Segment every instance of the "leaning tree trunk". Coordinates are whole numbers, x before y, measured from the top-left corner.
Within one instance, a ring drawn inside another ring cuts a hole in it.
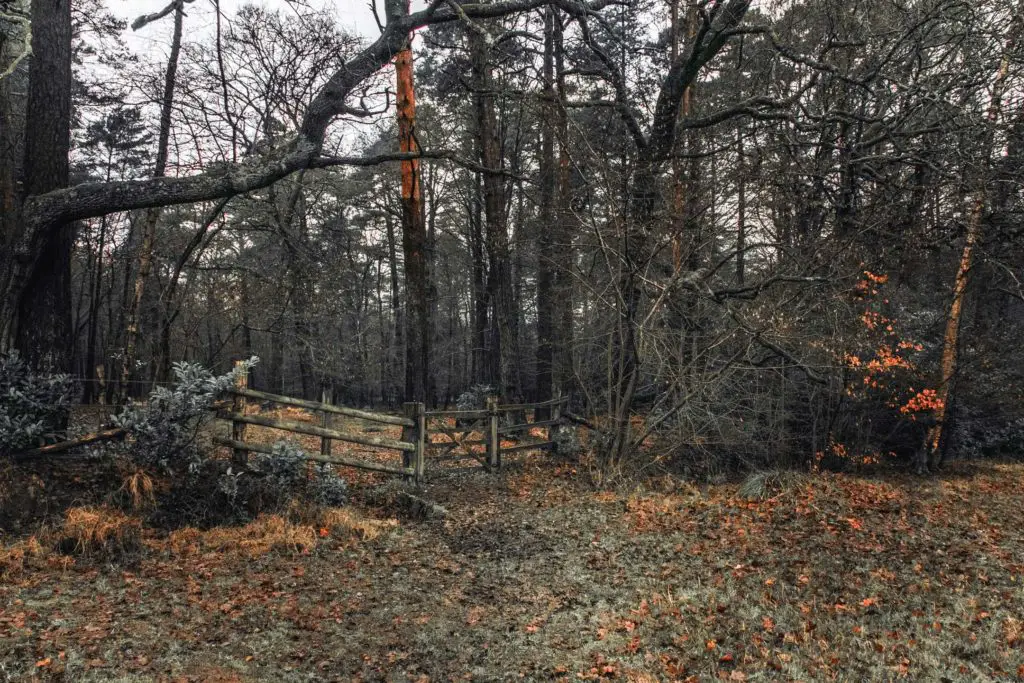
[[[982,150],[984,158],[978,173],[977,186],[969,214],[966,238],[954,282],[951,302],[944,333],[940,383],[937,394],[938,404],[935,414],[935,424],[929,431],[918,469],[940,467],[944,459],[948,437],[945,433],[948,415],[948,406],[954,395],[954,386],[959,368],[959,343],[965,297],[974,260],[974,253],[983,236],[983,219],[987,198],[988,175],[992,165],[991,157],[995,140],[995,128],[1002,113],[1002,102],[1010,72],[1011,57],[1017,45],[1024,22],[1024,3],[1020,3],[1009,28],[999,67],[995,76],[985,123],[986,128]]]

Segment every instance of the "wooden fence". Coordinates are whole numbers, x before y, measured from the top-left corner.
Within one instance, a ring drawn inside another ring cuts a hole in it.
[[[475,459],[488,470],[501,469],[502,454],[531,449],[557,450],[554,428],[562,423],[561,410],[567,399],[559,398],[540,403],[499,405],[497,398],[489,398],[484,410],[426,411],[423,403],[405,403],[402,416],[358,410],[329,403],[325,394],[321,403],[248,389],[246,373],[240,371],[237,386],[227,391],[233,398],[230,410],[219,410],[218,416],[231,422],[231,438],[214,438],[215,443],[232,449],[234,462],[245,466],[249,452],[272,454],[272,445],[245,441],[247,425],[261,426],[320,438],[320,454],[306,454],[308,460],[400,475],[422,483],[425,475],[427,452],[440,453],[431,457],[432,461]],[[402,467],[333,455],[331,445],[334,440],[399,451],[402,455]],[[340,415],[380,424],[402,427],[401,439],[343,432],[329,427],[330,415]],[[320,417],[320,425],[246,413],[246,406],[250,400],[300,408]],[[502,437],[529,431],[534,428],[546,428],[545,441],[522,443],[502,449]],[[551,419],[507,425],[507,416],[522,415],[543,407],[550,407]],[[430,434],[446,436],[447,440],[434,441]]]
[[[272,445],[252,443],[245,440],[247,425],[262,426],[294,433],[320,437],[320,454],[307,454],[308,460],[406,476],[417,481],[422,481],[425,469],[425,445],[424,406],[420,403],[406,403],[403,417],[360,410],[331,404],[325,400],[318,402],[272,394],[247,388],[247,375],[239,372],[239,383],[227,392],[235,398],[231,409],[218,412],[218,416],[232,422],[231,438],[215,438],[214,443],[232,448],[234,461],[240,465],[247,463],[248,452],[273,453]],[[331,443],[336,440],[378,448],[397,450],[402,453],[402,467],[374,462],[332,455]],[[401,426],[403,430],[401,439],[343,432],[328,427],[330,415],[340,415],[386,425]],[[320,416],[320,425],[246,413],[246,406],[249,400],[301,408]]]
[[[427,434],[426,449],[440,454],[431,457],[432,462],[473,459],[489,470],[501,469],[503,454],[526,450],[542,449],[557,451],[554,428],[562,423],[561,411],[568,399],[559,398],[537,403],[499,405],[497,398],[490,397],[483,410],[438,410],[425,412]],[[514,446],[502,447],[502,437],[529,431],[535,428],[546,428],[545,441],[520,443]],[[507,424],[509,417],[521,416],[544,407],[550,408],[551,418],[540,421],[525,421],[515,424]],[[436,441],[430,438],[430,433],[446,436],[447,440]]]

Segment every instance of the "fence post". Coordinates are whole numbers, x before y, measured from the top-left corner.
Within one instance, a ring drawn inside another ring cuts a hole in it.
[[[402,451],[403,467],[413,469],[412,479],[419,483],[422,479],[425,468],[425,462],[424,458],[426,433],[425,422],[425,407],[423,403],[410,402],[403,404],[403,415],[415,424],[411,427],[407,426],[403,427],[402,440],[416,445],[416,451]]]
[[[236,378],[234,387],[239,390],[244,390],[248,388],[248,370],[244,361],[238,359],[235,363]],[[232,440],[238,442],[245,442],[246,423],[232,420]],[[246,467],[248,459],[248,451],[243,448],[234,448],[232,456],[233,464],[240,467]],[[236,395],[233,398],[233,412],[244,415],[247,403],[244,396]]]
[[[425,476],[425,459],[427,432],[426,427],[426,411],[424,403],[415,403],[416,440],[414,442],[416,446],[414,462],[415,476],[415,481],[419,484],[423,483]]]
[[[331,456],[331,439],[327,437],[321,437],[320,451],[321,455]],[[330,427],[330,415],[325,409],[321,411],[321,426],[326,429]],[[327,388],[323,387],[321,397],[321,403],[328,404],[330,396]]]
[[[486,400],[486,408],[488,416],[488,424],[486,440],[487,442],[487,469],[492,470],[499,469],[501,464],[500,451],[500,438],[498,432],[498,421],[499,416],[498,407],[498,397],[488,397]]]

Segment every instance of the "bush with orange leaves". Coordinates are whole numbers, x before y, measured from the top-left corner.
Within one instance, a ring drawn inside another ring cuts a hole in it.
[[[883,293],[889,277],[866,269],[851,293],[859,311],[854,334],[834,354],[842,370],[842,418],[836,422],[830,435],[830,447],[818,455],[821,462],[843,461],[852,464],[874,463],[880,458],[879,453],[901,452],[908,455],[921,444],[922,431],[940,406],[936,391],[927,387],[916,361],[924,349],[923,345],[902,335],[899,321],[889,310],[889,300]]]

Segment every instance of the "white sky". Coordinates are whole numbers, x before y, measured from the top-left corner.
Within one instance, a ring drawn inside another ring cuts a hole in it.
[[[303,0],[304,4],[329,9],[336,16],[341,27],[368,37],[376,36],[378,31],[368,0]],[[149,25],[135,33],[127,27],[125,38],[132,49],[143,54],[158,54],[165,53],[170,40],[171,19],[167,18]],[[214,23],[214,0],[195,0],[192,4],[186,5],[185,37],[196,36],[212,30]],[[112,13],[130,22],[140,15],[154,13],[167,6],[170,0],[105,0]],[[244,4],[255,4],[295,13],[296,9],[285,0],[221,0],[221,10],[228,19]]]

